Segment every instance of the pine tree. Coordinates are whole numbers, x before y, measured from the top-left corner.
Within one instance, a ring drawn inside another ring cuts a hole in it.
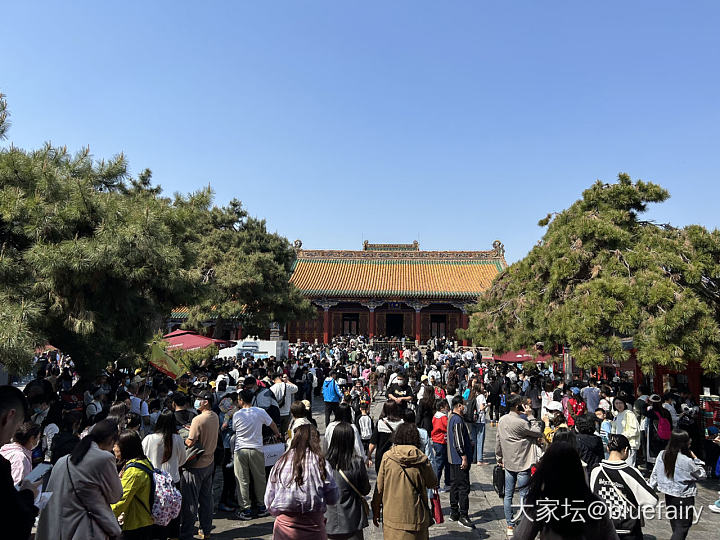
[[[638,360],[644,372],[652,372],[655,364],[681,370],[689,360],[699,361],[707,372],[720,372],[718,349],[720,342],[720,233],[695,225],[682,228],[640,220],[649,203],[662,203],[670,194],[657,184],[640,181],[633,183],[628,175],[620,173],[618,184],[605,184],[599,181],[583,193],[583,198],[562,212],[549,215],[538,224],[548,227],[545,235],[526,257],[512,265],[498,276],[489,290],[474,307],[467,335],[477,343],[502,351],[527,348],[537,341],[568,346],[580,366],[587,367],[600,364],[607,357],[623,360],[630,354],[622,346],[622,338],[632,337]]]

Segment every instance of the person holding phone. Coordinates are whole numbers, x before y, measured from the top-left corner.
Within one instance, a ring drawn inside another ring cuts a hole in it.
[[[538,439],[543,438],[543,423],[534,417],[534,412],[528,398],[513,393],[507,400],[508,413],[500,418],[497,429],[495,451],[497,463],[505,469],[505,487],[504,510],[508,531],[508,535],[512,535],[514,528],[512,501],[515,490],[519,492],[521,500],[526,496],[530,478],[530,470],[536,459],[535,447]]]

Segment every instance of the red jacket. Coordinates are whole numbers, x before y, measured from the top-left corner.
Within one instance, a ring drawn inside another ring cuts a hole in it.
[[[432,427],[431,438],[433,442],[440,444],[446,444],[447,440],[447,433],[448,419],[447,415],[437,412],[432,419]]]

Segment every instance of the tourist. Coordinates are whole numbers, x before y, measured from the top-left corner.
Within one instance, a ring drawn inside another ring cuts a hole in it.
[[[387,393],[388,401],[391,401],[397,404],[400,409],[404,409],[413,401],[414,397],[412,390],[407,383],[407,379],[405,373],[399,372],[393,383],[389,387]]]
[[[50,449],[50,464],[55,465],[60,458],[71,453],[75,447],[80,441],[78,434],[82,420],[82,415],[77,411],[68,411],[63,414],[58,433],[53,437]]]
[[[595,434],[595,415],[585,414],[577,417],[575,427],[578,452],[589,474],[589,472],[595,467],[604,459],[604,447],[601,437]]]
[[[165,410],[158,418],[155,424],[154,433],[147,435],[142,442],[142,447],[144,454],[155,469],[159,469],[169,474],[175,487],[180,488],[181,475],[180,468],[185,462],[187,456],[184,442],[177,432],[175,414],[169,410]],[[179,515],[163,528],[156,528],[155,533],[163,538],[179,538],[180,519]]]
[[[594,494],[606,503],[613,519],[613,523],[620,540],[643,540],[642,527],[642,519],[639,519],[639,510],[646,506],[655,506],[658,501],[654,491],[645,480],[640,471],[626,462],[627,456],[630,451],[630,443],[624,435],[611,435],[608,446],[609,458],[601,462],[599,466],[593,469],[590,476],[590,487]]]
[[[59,432],[63,417],[63,408],[62,403],[58,400],[54,400],[50,405],[47,414],[40,426],[41,430],[40,442],[37,448],[43,457],[43,462],[52,463],[52,442],[54,438]]]
[[[543,418],[544,425],[543,432],[544,438],[547,444],[553,443],[554,434],[560,429],[568,429],[568,427],[561,402],[555,401],[551,401],[545,407],[547,412]]]
[[[239,510],[237,516],[244,521],[268,515],[263,501],[266,487],[265,464],[263,450],[263,426],[268,426],[281,439],[281,435],[276,425],[266,411],[258,407],[252,406],[253,394],[249,389],[243,389],[239,394],[238,400],[240,408],[234,415],[232,421],[233,430],[235,434],[234,469],[238,487],[238,494]],[[253,512],[250,494],[250,488],[251,482],[254,488],[256,510]]]
[[[582,398],[587,405],[586,410],[589,411],[595,411],[598,407],[601,399],[600,390],[597,386],[597,379],[594,377],[590,377],[588,381],[588,385],[582,389],[580,393]]]
[[[92,430],[76,445],[71,454],[59,458],[51,473],[47,488],[53,494],[40,514],[35,540],[106,539],[120,538],[123,533],[111,505],[119,501],[123,495],[123,488],[116,466],[116,458],[112,451],[118,436],[118,428],[114,422],[106,419],[95,424]]]
[[[497,428],[495,448],[496,462],[505,469],[505,484],[504,511],[508,535],[512,535],[514,527],[512,504],[513,495],[517,489],[522,501],[526,495],[530,478],[530,468],[536,461],[536,441],[543,436],[543,428],[542,423],[534,418],[532,409],[529,404],[527,399],[518,395],[512,395],[507,399],[508,414],[501,417]]]
[[[184,468],[181,483],[182,504],[180,540],[188,540],[192,538],[195,526],[195,521],[198,516],[203,537],[209,537],[212,528],[213,502],[212,482],[214,467],[214,451],[217,445],[219,426],[219,420],[217,414],[210,409],[213,397],[211,392],[203,392],[195,400],[194,405],[199,414],[192,419],[188,435],[185,444],[189,449],[197,442],[204,451],[190,464],[186,464]]]
[[[369,454],[369,445],[372,438],[372,435],[375,429],[375,423],[369,413],[369,403],[364,403],[360,405],[360,414],[356,419],[356,423],[361,439],[364,452],[367,457]]]
[[[448,458],[447,438],[448,415],[450,407],[445,399],[436,401],[436,411],[433,417],[433,426],[431,435],[434,451],[434,457],[433,468],[439,483],[444,470],[445,474],[445,487],[440,491],[449,491],[450,487],[450,478]]]
[[[290,382],[288,375],[278,372],[275,376],[275,382],[270,388],[276,398],[278,405],[280,417],[278,428],[281,433],[285,433],[289,427],[290,419],[290,407],[294,400],[294,396],[298,391],[298,386]]]
[[[640,430],[637,418],[632,410],[628,410],[627,406],[627,402],[624,395],[617,395],[613,401],[613,406],[617,413],[613,422],[612,430],[612,434],[620,434],[625,436],[630,443],[630,450],[628,454],[627,461],[629,465],[634,466],[637,451],[640,441]]]
[[[327,538],[325,523],[325,514],[328,504],[336,504],[339,499],[339,491],[335,482],[333,470],[323,456],[319,435],[316,429],[308,425],[303,425],[297,429],[290,448],[280,458],[271,471],[264,501],[268,510],[275,518],[272,537],[276,540],[322,540]]]
[[[375,467],[377,473],[384,453],[391,448],[392,444],[393,436],[399,426],[403,421],[399,414],[399,407],[397,403],[393,401],[388,401],[384,405],[371,440],[367,457],[369,466],[372,462],[372,456],[375,451]]]
[[[327,461],[334,472],[334,478],[339,490],[339,498],[335,504],[328,504],[326,512],[326,529],[328,538],[341,540],[363,540],[363,529],[368,526],[368,518],[365,499],[371,488],[365,464],[353,451],[355,435],[353,431],[347,423],[340,423],[334,430],[327,454]]]
[[[287,432],[287,445],[291,444],[292,439],[294,435],[295,430],[302,425],[312,425],[311,416],[306,408],[305,403],[301,401],[295,401],[291,406],[290,410],[292,419]]]
[[[382,515],[383,535],[384,540],[408,540],[412,539],[423,540],[429,538],[429,527],[431,523],[431,513],[428,504],[427,490],[437,487],[437,478],[427,457],[418,448],[420,442],[417,429],[413,425],[403,424],[398,426],[394,436],[394,443],[391,449],[383,455],[377,476],[376,489],[372,502],[374,526],[379,527],[379,516]]]
[[[580,389],[576,386],[572,386],[567,401],[565,408],[567,423],[569,427],[573,427],[575,424],[575,419],[586,412],[587,408],[585,403],[580,395]]]
[[[472,406],[472,416],[466,419],[470,421],[469,424],[471,431],[471,436],[474,446],[473,459],[471,461],[479,465],[484,465],[485,463],[483,456],[485,435],[487,401],[482,383],[475,383],[472,387],[467,403],[468,409]]]
[[[323,442],[324,448],[328,449],[332,439],[332,435],[335,427],[341,423],[348,423],[355,434],[354,449],[355,455],[365,460],[366,457],[360,433],[357,427],[352,421],[352,412],[350,407],[347,403],[343,402],[338,407],[335,414],[335,420],[326,426]]]
[[[531,540],[537,537],[547,540],[555,539],[618,540],[612,521],[605,515],[598,517],[591,510],[593,503],[598,503],[599,499],[588,487],[583,467],[577,451],[570,444],[557,442],[552,443],[538,463],[536,471],[530,480],[522,508],[522,516],[512,536],[515,540]],[[562,515],[561,511],[547,511],[547,501],[558,502],[557,506],[560,510],[566,504],[571,504],[574,512],[572,519]]]
[[[337,383],[337,373],[332,369],[323,383],[322,390],[323,399],[325,404],[325,424],[326,426],[330,424],[330,418],[331,412],[336,417],[337,408],[343,398],[343,395]]]
[[[32,451],[39,442],[41,427],[33,422],[25,422],[19,426],[13,435],[12,442],[3,445],[0,449],[0,455],[11,464],[11,476],[15,485],[20,485],[22,481],[32,470]]]
[[[0,456],[0,503],[0,519],[3,525],[3,534],[10,538],[29,538],[38,511],[34,504],[34,500],[37,495],[39,484],[23,480],[17,490],[11,471],[11,465],[4,457]],[[29,408],[27,400],[21,391],[13,386],[3,385],[0,389],[0,445],[7,444],[18,428],[29,416]]]
[[[665,450],[660,451],[655,462],[649,483],[653,487],[657,487],[658,491],[665,494],[665,500],[668,512],[672,511],[676,517],[670,519],[672,533],[671,540],[682,540],[686,538],[695,516],[694,511],[695,497],[697,493],[696,481],[706,478],[705,464],[690,450],[691,440],[687,432],[683,430],[674,430]]]
[[[462,526],[469,529],[475,529],[474,525],[469,519],[469,502],[470,480],[469,473],[473,455],[473,443],[464,420],[465,406],[462,396],[456,396],[453,400],[452,412],[448,421],[448,457],[451,480],[450,493],[450,504],[451,508],[450,521],[457,521]]]
[[[153,478],[153,466],[144,454],[140,437],[137,432],[130,430],[124,430],[119,436],[113,449],[118,463],[122,465],[120,476],[123,492],[120,500],[112,505],[113,512],[120,522],[123,533],[123,540],[148,540],[152,539],[153,521],[150,501]]]

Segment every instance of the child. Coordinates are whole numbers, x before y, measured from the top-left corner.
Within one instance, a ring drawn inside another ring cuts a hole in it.
[[[368,454],[369,444],[375,427],[372,419],[369,415],[369,407],[368,403],[360,403],[360,414],[357,420],[357,425],[366,457]]]
[[[608,417],[610,413],[601,407],[598,407],[595,412],[598,421],[597,423],[599,426],[598,433],[602,440],[605,451],[605,459],[608,459],[609,455],[608,449],[609,439],[612,429],[612,422]]]
[[[432,419],[432,427],[431,438],[435,456],[433,467],[439,482],[444,469],[445,471],[445,488],[441,491],[448,491],[450,486],[449,470],[447,454],[447,432],[449,403],[445,399],[437,401],[436,407],[436,411]]]

